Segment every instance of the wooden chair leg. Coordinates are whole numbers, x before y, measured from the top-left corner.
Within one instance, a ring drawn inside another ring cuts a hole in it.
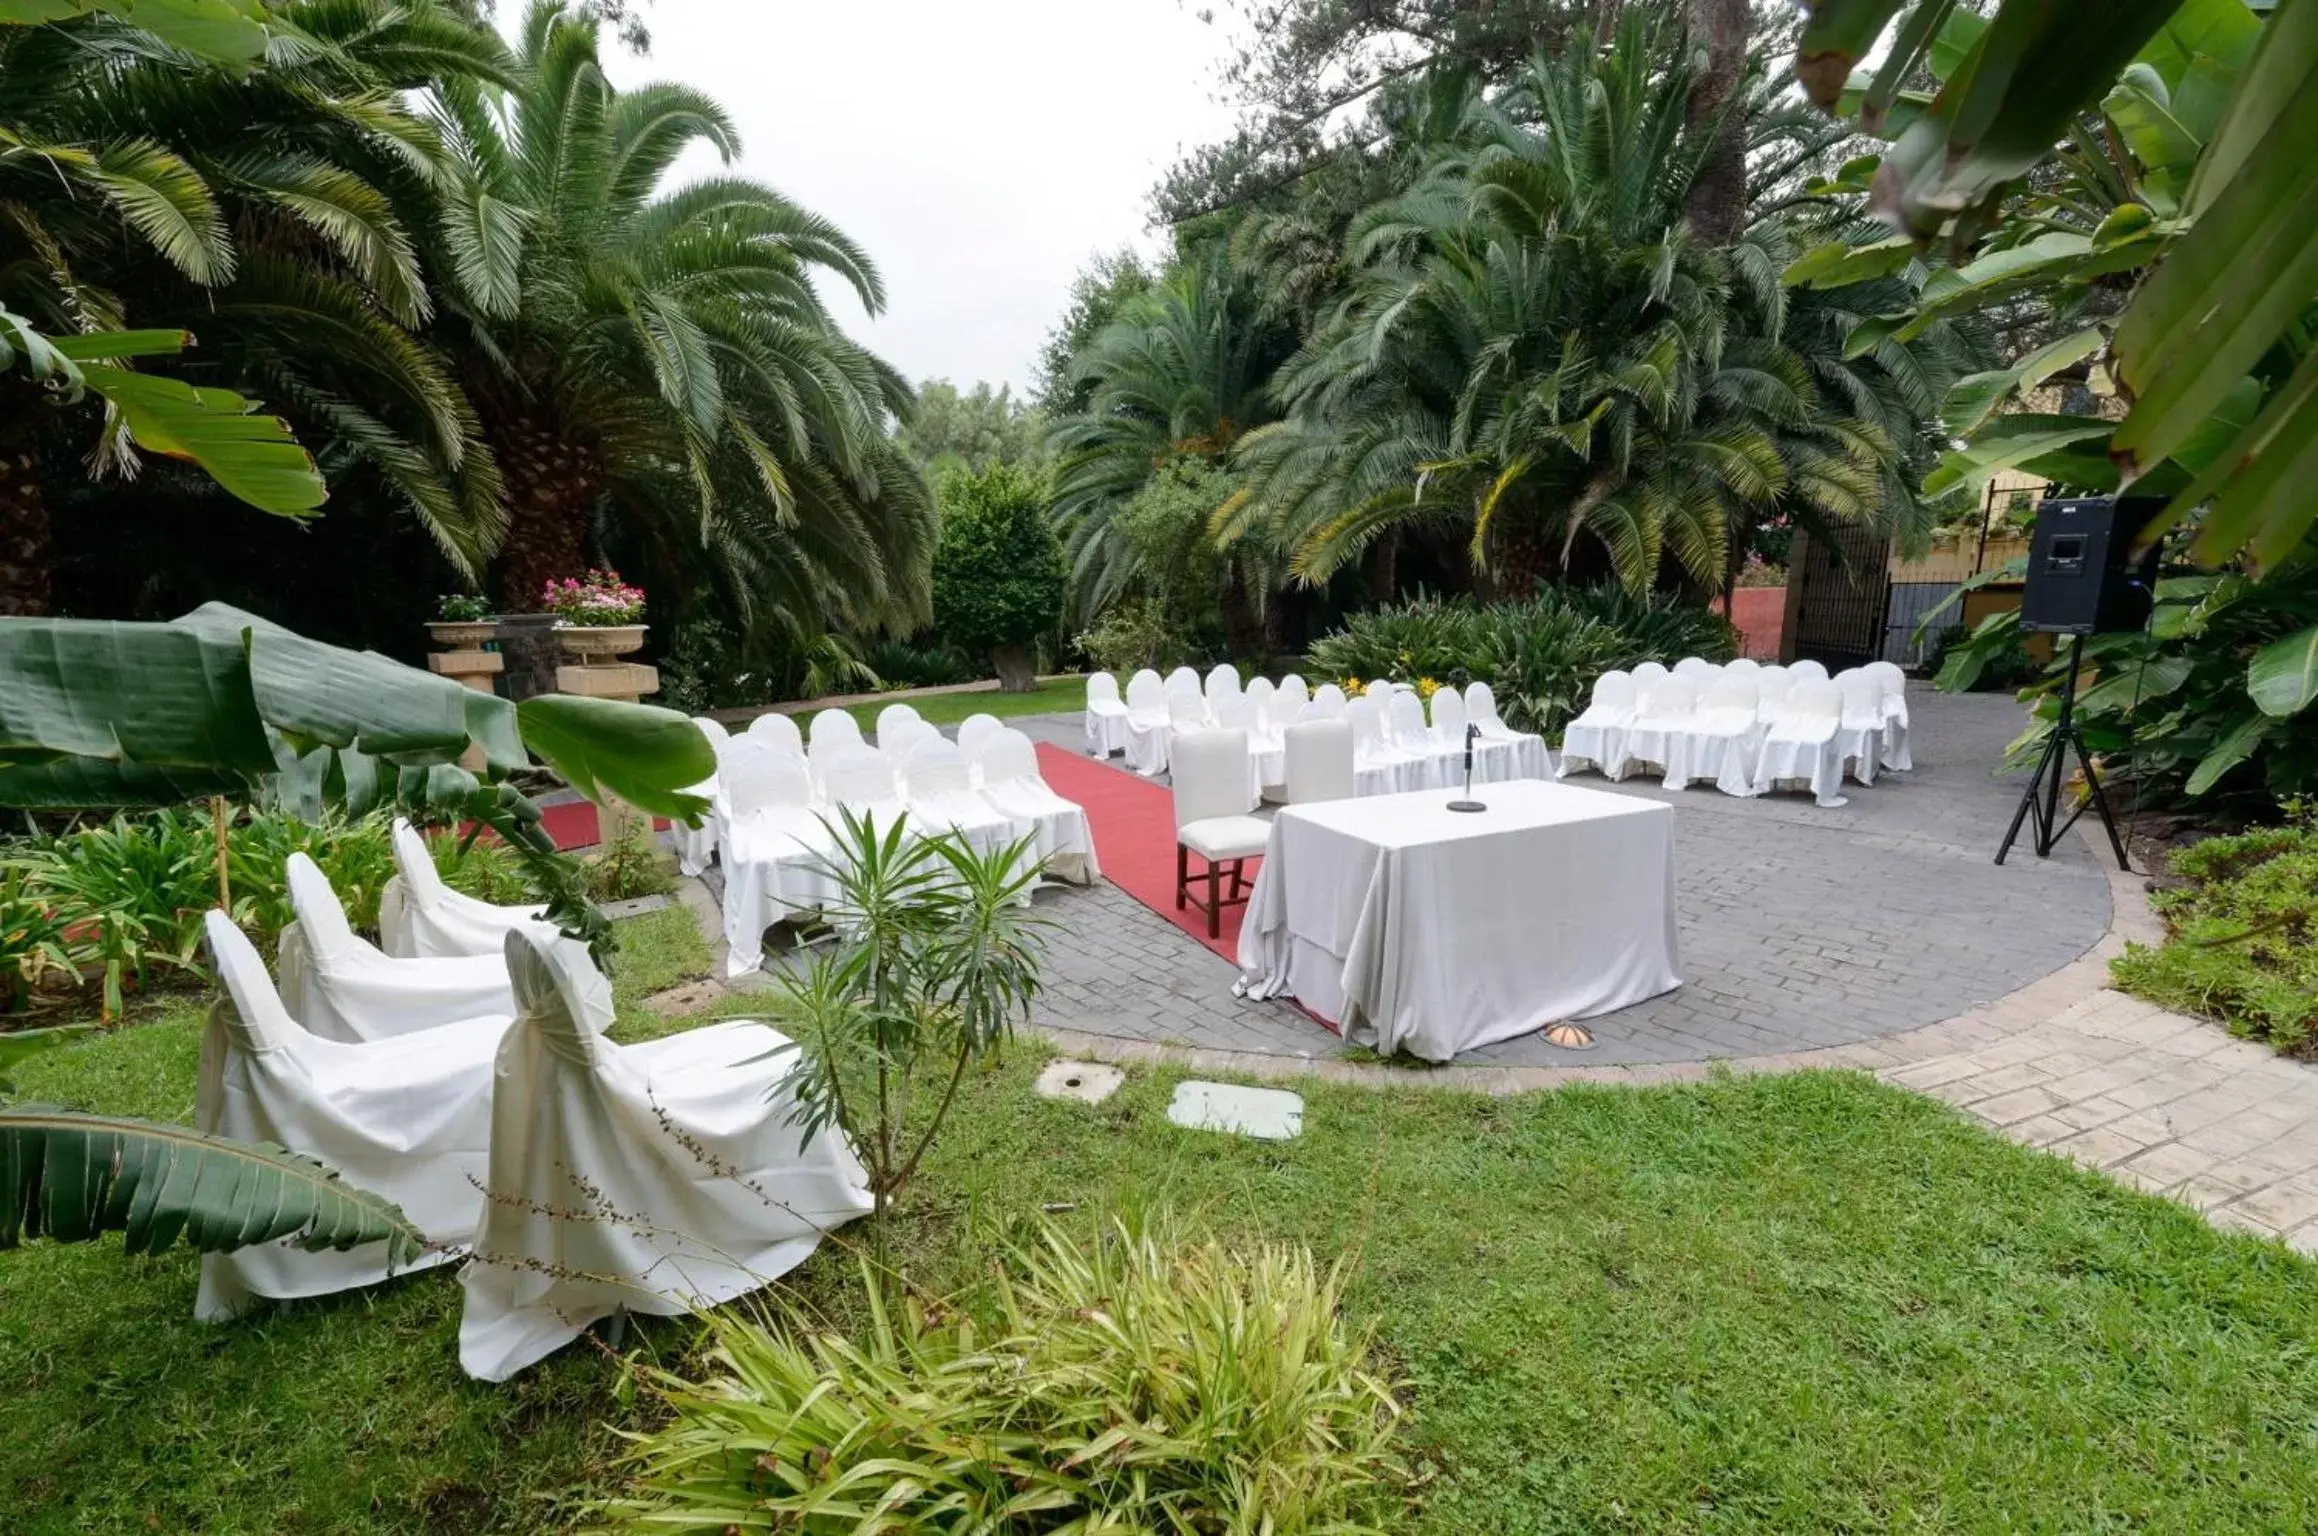
[[[1207,902],[1208,934],[1211,939],[1220,937],[1220,903],[1218,890],[1220,867],[1216,862],[1210,861],[1207,866]]]
[[[1175,910],[1182,911],[1186,904],[1187,890],[1189,877],[1188,868],[1188,847],[1179,842],[1177,852],[1177,882],[1175,896]]]

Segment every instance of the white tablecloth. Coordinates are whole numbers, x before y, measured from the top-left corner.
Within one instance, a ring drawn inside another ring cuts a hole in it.
[[[1520,780],[1475,787],[1486,813],[1451,813],[1452,792],[1434,790],[1284,808],[1276,818],[1242,929],[1239,958],[1250,996],[1291,995],[1358,1043],[1438,1061],[1563,1020],[1601,1014],[1639,1002],[1678,986],[1671,807],[1662,803],[1542,781]]]

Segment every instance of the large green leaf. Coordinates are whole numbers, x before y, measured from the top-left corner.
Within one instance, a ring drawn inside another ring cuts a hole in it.
[[[90,14],[109,14],[145,30],[169,46],[220,63],[254,65],[263,60],[268,40],[268,18],[259,0],[0,0],[0,24],[32,24],[63,21]]]
[[[1938,465],[1926,475],[1923,486],[1926,496],[1942,495],[1960,488],[1975,492],[1999,471],[2019,466],[2088,439],[2107,436],[2114,424],[2097,418],[2026,413],[2001,416],[1964,449],[1943,455]]]
[[[391,1265],[408,1264],[422,1252],[424,1235],[391,1201],[346,1183],[324,1164],[269,1144],[246,1144],[202,1134],[186,1127],[35,1105],[0,1109],[0,1248],[16,1246],[25,1235],[84,1242],[108,1231],[121,1231],[129,1253],[158,1253],[181,1240],[201,1252],[220,1252],[285,1238],[305,1250],[344,1249],[383,1241]]]
[[[2184,794],[2194,797],[2204,794],[2230,770],[2250,757],[2261,744],[2273,722],[2261,713],[2252,713],[2225,734],[2199,762],[2184,785]]]
[[[697,727],[681,713],[656,707],[573,695],[551,694],[526,699],[516,706],[525,743],[576,790],[600,805],[610,795],[646,811],[696,825],[708,802],[686,790],[714,775],[714,753]]]
[[[219,640],[247,638],[255,701],[266,723],[294,738],[301,748],[315,743],[352,748],[367,755],[415,766],[455,761],[470,742],[469,711],[490,711],[482,696],[445,677],[415,669],[374,652],[356,652],[318,642],[229,605],[212,602],[175,621],[174,626]],[[503,715],[506,701],[495,701]]]
[[[2248,665],[2247,692],[2266,715],[2276,718],[2290,717],[2307,708],[2318,695],[2318,624],[2260,648]]]
[[[2034,350],[2009,368],[1967,375],[1952,385],[1941,410],[1942,422],[1952,434],[1967,437],[1980,429],[2016,391],[2035,388],[2055,373],[2085,359],[2099,350],[2105,339],[2099,327],[2088,327]]]
[[[2089,714],[2132,710],[2151,701],[2169,696],[2187,683],[2193,667],[2192,659],[2182,655],[2151,657],[2104,679],[2085,693],[2078,703]]]
[[[209,634],[173,625],[76,620],[0,618],[0,764],[28,764],[63,757],[252,776],[270,771],[274,762],[239,635]]]
[[[260,509],[281,515],[311,511],[326,499],[327,488],[311,456],[296,441],[283,419],[255,413],[253,404],[228,390],[198,388],[177,379],[93,364],[81,369],[85,383],[116,406],[134,441],[142,447],[196,463],[230,493]]]
[[[1904,235],[1862,246],[1851,246],[1836,240],[1813,247],[1784,269],[1781,279],[1784,285],[1828,289],[1894,275],[1905,270],[1920,254],[1915,242]]]

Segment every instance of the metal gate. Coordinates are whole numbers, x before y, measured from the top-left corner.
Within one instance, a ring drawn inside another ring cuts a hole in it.
[[[1832,528],[1832,546],[1798,529],[1789,569],[1789,582],[1800,589],[1790,593],[1790,617],[1785,660],[1816,659],[1832,670],[1876,660],[1882,652],[1888,607],[1890,539],[1863,527],[1849,525]]]

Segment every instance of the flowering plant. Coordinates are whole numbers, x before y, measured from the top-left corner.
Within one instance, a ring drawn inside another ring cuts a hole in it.
[[[582,627],[609,627],[635,624],[643,619],[645,603],[644,590],[623,583],[615,570],[603,568],[589,570],[583,577],[552,579],[545,586],[543,601],[546,609],[558,615],[563,624]]]
[[[1430,677],[1420,677],[1415,684],[1415,689],[1420,699],[1429,702],[1441,686],[1438,681]]]
[[[489,600],[479,595],[459,593],[439,596],[437,622],[456,623],[474,623],[491,619],[495,610]]]

